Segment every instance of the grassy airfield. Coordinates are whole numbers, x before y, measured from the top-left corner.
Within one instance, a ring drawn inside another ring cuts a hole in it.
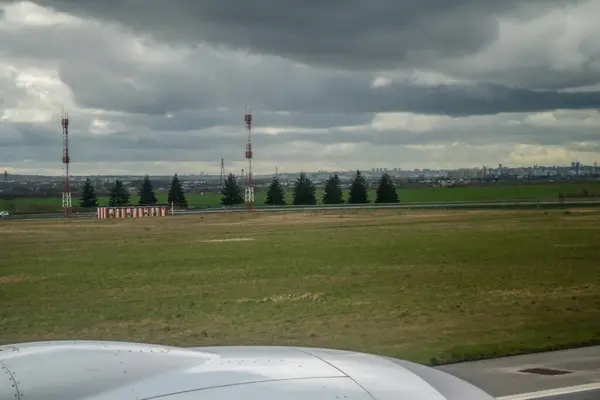
[[[600,342],[600,276],[598,272],[600,233],[600,209],[563,211],[446,211],[442,212],[356,211],[285,214],[220,214],[110,221],[83,220],[57,221],[0,221],[0,343],[71,338],[138,341],[179,345],[259,344],[321,346],[371,352],[431,363],[499,355]]]

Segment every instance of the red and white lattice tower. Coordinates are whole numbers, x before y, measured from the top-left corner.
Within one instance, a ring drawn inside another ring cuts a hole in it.
[[[246,112],[244,117],[247,135],[247,144],[246,148],[245,157],[248,161],[248,168],[246,185],[245,190],[245,201],[246,207],[250,210],[252,210],[254,202],[254,190],[252,178],[252,163],[253,153],[252,149],[251,136],[252,116],[250,108],[246,108]]]
[[[62,162],[65,167],[65,187],[64,191],[62,195],[62,207],[64,216],[68,217],[71,213],[72,207],[72,202],[70,182],[70,177],[69,166],[70,162],[69,147],[68,133],[69,125],[69,119],[67,113],[63,112],[61,118],[62,129],[63,143],[63,147]]]

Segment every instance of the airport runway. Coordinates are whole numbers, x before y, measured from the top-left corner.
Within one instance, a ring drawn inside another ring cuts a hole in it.
[[[542,353],[454,364],[436,367],[471,383],[479,387],[500,400],[600,400],[600,345],[582,348]],[[522,372],[525,370],[534,370],[531,372]]]

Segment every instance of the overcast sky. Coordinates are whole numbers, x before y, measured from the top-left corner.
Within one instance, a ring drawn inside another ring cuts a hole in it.
[[[591,163],[600,159],[600,0],[295,0],[42,0],[30,2],[0,0],[0,168],[11,172],[61,174],[61,106],[70,112],[71,126],[72,169],[74,174],[145,173],[219,173],[222,157],[229,172],[238,172],[245,164],[244,107],[252,106],[256,173],[307,171],[380,167],[412,169],[507,165]]]

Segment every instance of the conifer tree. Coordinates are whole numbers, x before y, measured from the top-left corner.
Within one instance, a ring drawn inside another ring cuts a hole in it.
[[[244,203],[244,199],[242,189],[238,183],[235,174],[230,173],[226,178],[222,188],[221,189],[221,204],[224,206],[229,206],[236,205]]]
[[[156,205],[157,199],[153,190],[152,183],[149,176],[145,174],[140,192],[139,205],[142,206],[147,206]]]
[[[130,204],[130,195],[127,189],[120,180],[116,180],[114,185],[111,189],[109,193],[109,207],[116,207],[125,206]]]
[[[335,174],[330,176],[326,182],[324,189],[323,200],[322,198],[323,204],[340,204],[344,203],[342,190],[340,184],[339,175]]]
[[[314,184],[307,176],[303,171],[296,181],[294,185],[293,198],[293,205],[317,205],[316,193],[316,189]]]
[[[91,180],[87,178],[81,190],[80,201],[80,206],[84,208],[98,207],[98,200],[93,186]]]
[[[375,203],[398,203],[399,201],[397,192],[394,184],[392,179],[390,175],[385,173],[381,176],[376,192],[376,198]]]
[[[362,204],[369,203],[367,189],[368,191],[366,180],[362,174],[358,169],[352,181],[350,187],[348,199],[348,203],[355,204]]]
[[[283,187],[280,183],[278,178],[274,177],[269,186],[266,196],[265,205],[280,206],[286,205],[285,195],[285,191]]]
[[[177,174],[175,174],[172,179],[170,189],[168,193],[168,203],[173,204],[181,208],[187,208],[187,201],[180,181]]]

